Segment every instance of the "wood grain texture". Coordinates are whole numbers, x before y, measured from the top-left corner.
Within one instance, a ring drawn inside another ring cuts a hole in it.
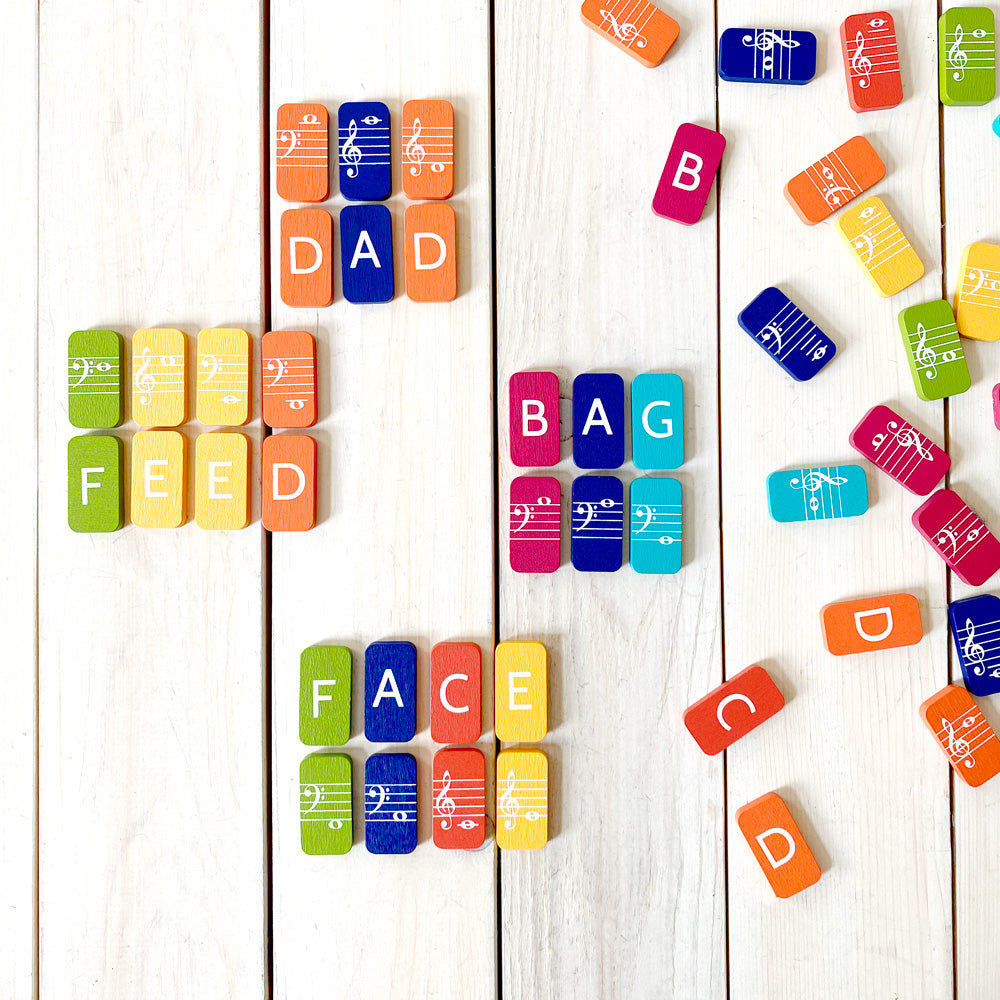
[[[251,488],[250,444],[246,435],[236,432],[201,433],[195,440],[194,482],[195,494],[195,519],[200,528],[212,530],[241,530],[249,524]]]
[[[428,204],[407,205],[404,216],[404,235],[406,294],[414,302],[450,302],[458,293],[457,277],[458,263],[457,224],[455,210],[451,204]]]

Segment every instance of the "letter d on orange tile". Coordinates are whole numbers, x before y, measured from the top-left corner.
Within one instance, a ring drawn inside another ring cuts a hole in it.
[[[276,434],[265,438],[262,444],[261,511],[262,526],[269,531],[297,531],[310,530],[316,523],[316,441],[308,435]]]
[[[287,306],[305,308],[329,306],[333,298],[333,219],[324,209],[291,209],[282,213],[280,225],[280,292],[282,300]]]
[[[406,293],[411,300],[423,302],[441,302],[453,300],[457,296],[456,223],[454,210],[448,204],[420,204],[409,206],[404,213]]]
[[[777,793],[770,792],[736,810],[736,820],[753,853],[778,898],[787,898],[814,884],[820,877],[820,868],[791,816],[785,803]]]

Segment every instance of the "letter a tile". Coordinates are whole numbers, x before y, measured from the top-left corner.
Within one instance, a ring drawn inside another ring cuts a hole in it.
[[[84,533],[116,531],[123,526],[123,446],[121,440],[111,435],[74,436],[68,443],[68,524],[73,531]]]
[[[391,217],[390,210],[383,205],[350,205],[343,208],[340,215],[342,286],[344,298],[353,303],[382,303],[392,299],[394,292],[394,280]]]
[[[509,384],[509,420],[511,461],[517,467],[549,467],[558,464],[560,456],[559,381],[553,372],[527,371],[512,374]]]
[[[912,645],[921,641],[923,633],[919,604],[914,596],[904,593],[828,604],[821,611],[825,647],[831,653],[837,656]]]
[[[506,641],[498,644],[495,651],[495,738],[505,742],[534,742],[543,739],[547,732],[547,651],[541,643],[530,641]]]
[[[706,755],[717,755],[777,713],[785,704],[783,696],[766,671],[758,665],[751,665],[688,707],[683,714],[684,725]]]
[[[623,50],[647,68],[653,68],[659,65],[678,37],[679,24],[648,0],[584,0],[581,10],[583,22]]]
[[[452,748],[438,751],[433,757],[433,842],[440,849],[476,849],[485,842],[485,760],[481,751],[473,748]]]
[[[726,140],[721,134],[691,123],[683,123],[677,130],[653,199],[652,207],[655,214],[688,225],[698,222],[702,215],[726,145]]]
[[[177,528],[186,521],[186,480],[187,438],[179,432],[168,430],[153,430],[137,432],[132,439],[131,520],[138,527],[159,528]]]
[[[415,758],[407,753],[375,753],[365,761],[365,841],[367,850],[373,854],[410,854],[417,846],[417,773]]]
[[[770,792],[736,810],[737,822],[755,857],[777,897],[788,898],[816,883],[821,873],[817,863],[784,802],[776,793]]]
[[[69,358],[68,411],[70,423],[75,427],[83,429],[106,429],[118,426],[122,420],[123,340],[117,332],[109,330],[85,330],[72,333],[69,338],[68,349]]]
[[[444,302],[453,300],[457,294],[457,251],[456,220],[453,208],[446,204],[420,204],[407,206],[404,216],[405,277],[406,292],[411,301],[428,302]]]
[[[970,786],[977,787],[994,777],[1000,770],[1000,741],[966,689],[949,684],[920,705],[920,714],[948,758],[956,774]]]
[[[573,385],[573,461],[580,469],[617,469],[624,463],[625,447],[624,380],[617,373],[583,373],[574,378]]]
[[[989,696],[1000,692],[1000,598],[992,594],[983,594],[949,604],[949,618],[952,634],[966,686],[973,695],[980,697]]]
[[[350,739],[351,718],[352,654],[347,647],[318,645],[303,649],[300,657],[299,738],[301,743],[312,746],[341,746]]]
[[[402,641],[389,641],[370,643],[365,652],[365,694],[364,723],[365,738],[372,742],[408,742],[414,738],[416,723],[416,651],[413,643]]]
[[[300,813],[301,845],[303,852],[309,855],[335,855],[348,853],[353,843],[352,766],[351,757],[342,753],[312,753],[300,763]]]
[[[282,213],[280,223],[280,294],[282,302],[293,308],[316,308],[328,306],[333,301],[333,219],[324,209],[291,209]]]
[[[432,740],[437,743],[473,743],[479,739],[482,729],[482,681],[481,652],[479,646],[472,642],[441,642],[432,647],[430,658],[430,724]]]

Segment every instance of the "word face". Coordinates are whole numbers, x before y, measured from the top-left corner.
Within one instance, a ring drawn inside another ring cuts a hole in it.
[[[249,420],[249,398],[250,338],[245,330],[215,328],[200,331],[197,340],[197,364],[196,413],[198,421],[207,426],[241,426]]]
[[[737,823],[777,898],[788,898],[816,883],[821,873],[817,863],[783,800],[776,793],[770,792],[736,810]]]
[[[511,483],[510,496],[509,558],[512,571],[523,573],[552,573],[558,569],[561,561],[561,483],[553,477],[526,477],[515,478]]]
[[[511,460],[516,467],[555,466],[559,461],[560,454],[559,399],[558,377],[552,372],[533,372],[519,372],[512,375],[509,382],[509,421]]]
[[[280,297],[287,306],[299,308],[316,308],[328,306],[333,301],[333,219],[324,209],[292,209],[282,213],[280,221]]]
[[[351,848],[353,840],[352,769],[350,756],[342,753],[313,753],[300,762],[300,837],[303,852],[310,855],[345,855]]]
[[[317,419],[316,398],[316,344],[314,338],[306,331],[271,331],[264,334],[261,341],[262,416],[265,424],[273,428],[303,428],[312,426]]]
[[[277,128],[275,149],[276,189],[279,196],[287,201],[315,203],[325,201],[329,192],[329,113],[323,104],[282,104],[277,110]]]
[[[884,297],[892,296],[924,276],[924,268],[911,245],[882,201],[874,195],[841,215],[835,223],[840,234],[859,262],[878,293]]]
[[[765,669],[756,664],[745,669],[687,708],[683,715],[684,724],[703,752],[708,755],[716,755],[756,728],[783,708],[785,703],[783,696]]]
[[[801,219],[808,225],[813,225],[825,219],[885,177],[886,167],[866,138],[857,136],[844,143],[791,179],[784,188],[784,195]]]
[[[834,603],[825,606],[821,612],[825,646],[830,653],[837,656],[916,644],[923,638],[923,632],[919,606],[915,597],[909,594],[901,593],[880,597]]]
[[[439,302],[452,301],[457,295],[457,256],[456,216],[452,207],[446,204],[408,205],[404,214],[405,276],[406,293],[411,300],[423,302]]]
[[[962,581],[972,586],[981,586],[1000,569],[1000,542],[958,494],[947,488],[936,492],[912,514],[912,523]]]
[[[404,103],[402,115],[402,184],[406,198],[439,200],[451,197],[454,185],[454,109],[447,100],[411,100]]]
[[[417,842],[417,792],[416,763],[414,757],[407,753],[376,753],[366,759],[365,766],[365,841],[367,850],[373,854],[409,854],[415,849]]]
[[[983,594],[968,599],[952,602],[948,610],[951,630],[966,686],[973,695],[985,697],[1000,692],[1000,598],[990,594]]]
[[[898,319],[916,392],[921,399],[934,400],[965,392],[971,386],[971,379],[951,306],[943,299],[907,308],[900,313]]]
[[[382,102],[349,102],[341,105],[338,112],[339,146],[339,176],[341,192],[346,199],[353,201],[384,201],[391,193],[391,150],[389,110]]]
[[[109,532],[118,530],[123,525],[123,444],[119,438],[110,435],[75,436],[68,442],[68,525],[74,532],[85,533]]]
[[[414,738],[416,723],[416,650],[411,642],[377,642],[369,645],[365,652],[365,697],[364,726],[365,738],[372,742],[408,742]]]
[[[675,574],[680,570],[682,563],[682,489],[680,481],[670,478],[644,478],[633,480],[630,490],[630,538],[629,561],[634,571],[645,574]]]
[[[683,381],[679,375],[672,373],[655,374],[647,373],[634,376],[631,385],[632,440],[632,463],[639,469],[654,470],[679,468],[684,463],[684,402]]]
[[[645,0],[590,0],[584,0],[581,10],[582,21],[589,27],[601,34],[648,68],[653,68],[661,62],[679,35],[679,24],[653,4]]]
[[[782,523],[859,516],[867,511],[869,505],[866,474],[857,464],[833,467],[820,467],[774,472],[767,477],[767,493],[769,512],[774,520]]]
[[[587,373],[576,376],[573,385],[573,461],[581,469],[612,469],[620,467],[624,461],[624,383],[622,377],[613,373]]]
[[[177,528],[186,521],[186,480],[187,440],[180,432],[166,430],[141,431],[132,438],[131,509],[131,522],[140,527]]]
[[[351,303],[379,303],[391,300],[394,293],[394,279],[391,222],[390,211],[383,205],[353,205],[344,207],[340,214],[342,285],[344,297]]]
[[[615,572],[621,567],[623,554],[623,483],[613,476],[581,476],[572,481],[571,562],[576,570],[586,572]]]
[[[68,343],[68,416],[72,426],[83,429],[105,429],[118,426],[122,420],[122,385],[123,341],[117,332],[109,330],[84,330],[71,333]]]
[[[471,642],[441,642],[432,647],[430,657],[430,692],[431,696],[430,717],[431,739],[438,743],[472,743],[479,739],[482,727],[481,690],[481,653],[478,645]]]
[[[807,381],[814,377],[836,354],[836,345],[821,329],[778,288],[772,286],[763,290],[738,316],[738,323],[776,362],[789,376],[798,381]]]
[[[351,711],[352,657],[350,650],[342,646],[314,646],[303,650],[300,656],[299,741],[311,746],[341,746],[350,739]]]
[[[688,225],[698,222],[702,215],[726,145],[726,140],[721,134],[691,123],[684,123],[678,127],[653,199],[652,208],[655,214]]]
[[[172,427],[186,422],[185,378],[187,338],[180,330],[174,329],[137,329],[132,340],[132,418],[141,427]]]
[[[974,243],[963,249],[954,301],[955,318],[959,332],[970,339],[993,341],[1000,339],[1000,246],[983,243]]]
[[[920,707],[920,714],[947,756],[956,774],[971,787],[978,787],[1000,772],[1000,741],[966,690],[949,684],[923,703]]]
[[[435,754],[432,767],[433,799],[432,824],[434,845],[443,849],[476,849],[485,842],[485,758],[480,750],[472,748],[452,749],[440,750]]]
[[[195,520],[199,527],[206,530],[239,530],[245,528],[250,521],[249,486],[250,464],[250,449],[248,437],[240,433],[215,432],[198,435],[195,444]]]
[[[949,470],[951,463],[950,457],[944,451],[916,429],[888,406],[877,405],[869,410],[849,436],[850,444],[877,467],[914,494],[924,496],[929,494]]]
[[[541,750],[527,750],[503,750],[496,757],[496,838],[498,846],[505,850],[533,850],[543,848],[547,841],[548,795],[548,760]]]
[[[283,434],[267,436],[262,443],[261,516],[262,527],[270,531],[302,531],[312,529],[316,520],[316,464],[317,452],[315,440],[307,435]]]
[[[495,651],[495,731],[497,739],[507,742],[533,742],[543,739],[547,732],[547,651],[540,642],[507,641],[498,644]]]
[[[754,28],[732,28],[724,30],[720,38],[718,68],[719,76],[725,81],[803,85],[815,77],[817,44],[815,35],[811,32]]]
[[[848,99],[853,110],[859,113],[897,106],[903,98],[897,41],[893,19],[887,11],[851,15],[841,24],[840,35],[847,82]]]
[[[941,15],[938,25],[938,54],[940,99],[943,104],[951,106],[975,106],[987,104],[995,95],[995,23],[992,9],[984,6],[952,7]]]

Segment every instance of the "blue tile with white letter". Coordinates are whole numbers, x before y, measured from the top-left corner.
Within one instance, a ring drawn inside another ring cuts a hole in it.
[[[417,846],[417,773],[415,758],[407,753],[376,753],[366,759],[364,796],[365,814],[365,842],[367,850],[374,854],[409,854]]]
[[[855,464],[835,467],[817,467],[774,472],[767,477],[766,488],[770,515],[776,521],[783,523],[858,516],[868,511],[869,503],[866,474],[863,468]]]
[[[364,727],[365,739],[374,742],[407,742],[415,736],[416,716],[416,651],[413,643],[402,641],[370,643],[365,652],[365,694]]]
[[[804,85],[809,82],[816,74],[817,46],[816,36],[812,32],[759,28],[728,28],[721,34],[719,45],[718,73],[723,80],[737,82]]]
[[[624,412],[624,381],[620,375],[613,373],[585,373],[577,376],[573,383],[573,460],[576,466],[583,469],[617,469],[623,464],[625,424]]]
[[[1000,692],[1000,598],[992,594],[984,594],[950,603],[948,611],[952,634],[966,686],[971,694],[981,697],[989,696]]]
[[[779,289],[773,286],[765,289],[738,314],[738,323],[775,361],[787,374],[797,381],[811,380],[836,354],[836,345],[814,322]]]
[[[385,205],[345,205],[340,214],[342,285],[344,298],[353,303],[379,303],[391,300],[394,293],[394,280],[391,213]]]
[[[629,563],[635,571],[644,574],[676,574],[682,566],[682,486],[678,480],[671,478],[650,478],[635,479],[630,487],[630,530]]]
[[[623,557],[624,520],[624,493],[622,481],[613,476],[580,476],[573,481],[571,512],[571,562],[576,570],[587,572],[614,572],[621,568]]]
[[[683,381],[679,375],[672,373],[645,373],[636,376],[631,384],[632,461],[636,468],[648,470],[670,470],[679,468],[685,460],[684,439],[684,414]]]
[[[338,112],[338,145],[339,179],[341,192],[346,199],[353,201],[384,201],[391,192],[391,147],[389,110],[383,102],[349,102],[341,105]]]

